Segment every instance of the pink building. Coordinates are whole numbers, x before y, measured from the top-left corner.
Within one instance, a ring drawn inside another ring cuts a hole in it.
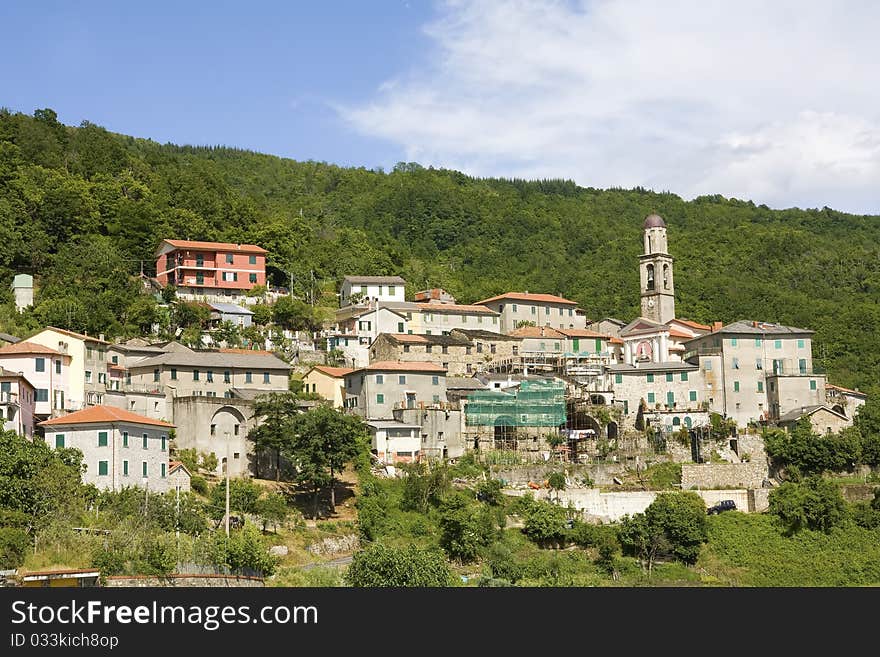
[[[175,285],[179,295],[185,297],[221,297],[238,296],[258,285],[266,285],[265,263],[267,250],[255,245],[165,239],[157,249],[156,278],[162,286]]]
[[[68,407],[64,400],[70,396],[68,372],[71,361],[71,356],[37,343],[25,341],[0,347],[0,367],[8,371],[21,374],[34,389],[34,414],[40,419],[44,419],[62,414]]]
[[[2,413],[3,426],[4,430],[11,430],[22,436],[32,438],[34,431],[35,389],[23,374],[10,371],[0,367],[0,413]]]

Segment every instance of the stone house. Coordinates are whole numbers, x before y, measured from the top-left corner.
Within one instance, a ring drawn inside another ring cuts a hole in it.
[[[802,418],[808,417],[813,431],[820,434],[835,434],[852,425],[851,419],[826,405],[812,405],[791,410],[779,419],[778,425],[790,432]]]
[[[509,292],[476,302],[476,305],[482,305],[500,314],[500,329],[502,333],[509,333],[522,325],[531,323],[538,326],[550,326],[554,328],[586,328],[586,317],[578,307],[577,302],[555,295],[530,293]]]
[[[419,408],[446,401],[446,369],[432,362],[376,361],[363,368],[357,369],[345,375],[345,396],[344,407],[346,411],[370,420],[381,419],[392,419],[394,408]]]

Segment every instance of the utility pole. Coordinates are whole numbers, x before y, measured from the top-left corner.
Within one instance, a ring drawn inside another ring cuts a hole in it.
[[[229,534],[230,495],[230,484],[229,471],[230,467],[229,452],[229,432],[228,430],[224,432],[226,439],[226,453],[225,476],[226,487],[225,494],[225,532],[228,540]]]

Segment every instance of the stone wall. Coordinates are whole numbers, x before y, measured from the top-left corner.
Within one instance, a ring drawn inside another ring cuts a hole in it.
[[[769,477],[767,462],[759,460],[745,463],[736,463],[714,464],[708,463],[700,464],[686,463],[682,464],[682,489],[752,488],[761,488],[765,479]]]
[[[188,574],[173,574],[166,577],[144,576],[108,576],[105,581],[104,587],[224,587],[264,587],[264,580],[258,577],[230,575]]]
[[[540,482],[547,480],[551,473],[564,470],[568,479],[572,481],[588,477],[596,485],[612,485],[614,476],[619,476],[625,473],[627,466],[623,463],[607,463],[587,465],[577,465],[557,463],[544,463],[528,467],[520,466],[513,468],[500,467],[493,469],[492,477],[504,480],[507,486],[526,486],[529,481]]]

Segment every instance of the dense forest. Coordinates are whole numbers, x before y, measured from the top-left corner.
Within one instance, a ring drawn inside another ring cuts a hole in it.
[[[755,319],[815,329],[814,354],[835,383],[868,390],[879,380],[880,356],[876,348],[880,324],[880,217],[844,214],[828,208],[775,210],[743,200],[708,195],[687,202],[673,194],[636,189],[592,189],[561,180],[534,181],[475,178],[453,171],[400,162],[391,172],[296,161],[229,148],[178,146],[114,134],[86,121],[76,128],[62,125],[52,109],[39,109],[31,116],[0,109],[0,280],[10,281],[15,273],[33,273],[38,288],[34,309],[18,316],[7,284],[0,286],[0,330],[24,334],[46,324],[115,336],[139,334],[155,320],[156,305],[134,276],[153,273],[155,249],[162,237],[256,243],[270,250],[269,271],[276,285],[293,285],[294,293],[332,307],[339,281],[345,274],[399,274],[409,282],[409,293],[430,286],[444,287],[465,303],[513,289],[557,293],[578,301],[592,319],[611,315],[628,321],[638,313],[638,259],[644,216],[656,211],[666,219],[675,266],[678,316],[705,322]]]

